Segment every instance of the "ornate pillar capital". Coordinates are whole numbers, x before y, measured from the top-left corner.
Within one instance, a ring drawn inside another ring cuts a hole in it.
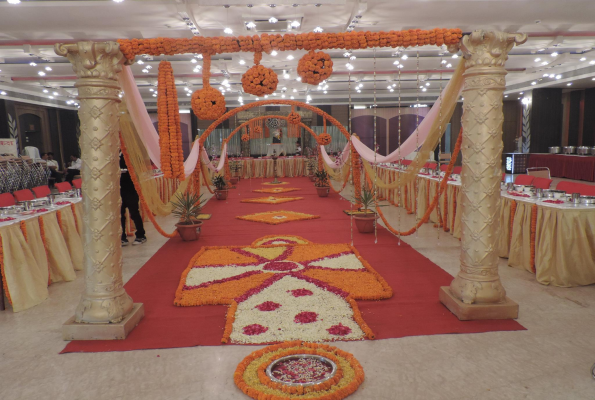
[[[55,52],[59,55],[67,57],[79,79],[76,83],[80,103],[79,114],[81,130],[80,141],[82,168],[81,166],[83,201],[83,225],[82,236],[84,248],[85,290],[76,311],[74,323],[113,324],[123,320],[133,309],[133,302],[123,288],[120,212],[121,201],[119,187],[120,170],[118,161],[120,148],[119,137],[119,113],[118,108],[120,89],[116,76],[122,69],[125,60],[117,42],[79,42],[75,44],[55,44]],[[76,333],[67,338],[79,338]]]
[[[466,69],[479,66],[489,66],[504,67],[508,58],[508,54],[515,44],[518,45],[525,43],[527,39],[527,34],[521,33],[510,33],[499,31],[491,31],[477,30],[463,37],[461,43],[461,48],[465,61]]]

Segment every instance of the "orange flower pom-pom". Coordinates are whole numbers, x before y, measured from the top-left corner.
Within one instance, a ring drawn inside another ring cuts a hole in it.
[[[288,115],[287,122],[293,125],[299,125],[301,121],[301,117],[297,112],[293,111]]]
[[[257,126],[254,126],[253,130],[255,134],[259,134],[262,133],[262,127],[259,125],[255,125]]]
[[[241,137],[241,141],[246,142],[248,142],[250,140],[250,136],[247,134],[243,134]]]
[[[192,107],[193,110],[198,119],[205,120],[216,120],[226,112],[226,104],[224,96],[220,92],[220,91],[211,87],[205,87],[202,89],[198,90],[193,93],[191,101]]]
[[[278,78],[276,73],[271,69],[258,64],[249,69],[242,77],[242,86],[245,92],[254,95],[259,96],[271,94],[276,90],[278,83]]]
[[[323,133],[319,135],[317,139],[319,145],[327,145],[331,143],[332,139],[329,133]]]
[[[314,85],[318,84],[329,77],[332,73],[333,63],[330,56],[323,52],[315,52],[312,50],[306,54],[299,60],[297,71],[303,82]]]

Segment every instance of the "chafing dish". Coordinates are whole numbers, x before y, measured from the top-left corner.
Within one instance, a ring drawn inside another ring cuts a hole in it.
[[[561,147],[558,146],[548,147],[550,155],[551,154],[559,154],[561,151]]]
[[[522,192],[523,192],[524,186],[522,185],[515,185],[517,184],[513,185],[515,191]]]
[[[574,146],[564,146],[563,149],[563,153],[566,154],[574,154],[576,151],[576,147]]]
[[[535,190],[534,186],[526,185],[528,186],[524,186],[523,190],[524,192],[529,194],[533,192],[535,192]]]
[[[551,190],[551,192],[553,196],[553,198],[557,199],[561,199],[565,197],[566,193],[565,191],[559,190]]]
[[[48,201],[48,200],[44,198],[41,198],[37,199],[31,200],[31,203],[33,207],[38,207],[42,206],[47,205]]]
[[[16,214],[22,211],[24,207],[20,206],[8,206],[6,207],[0,207],[0,215],[9,215]]]
[[[17,202],[17,204],[23,206],[24,211],[28,211],[32,209],[33,205],[31,200],[27,200],[25,201],[21,201]]]
[[[577,154],[580,155],[589,155],[590,153],[591,148],[590,148],[586,146],[579,146],[581,147],[577,147]]]
[[[595,206],[595,196],[581,196],[580,199],[580,203],[583,205]]]

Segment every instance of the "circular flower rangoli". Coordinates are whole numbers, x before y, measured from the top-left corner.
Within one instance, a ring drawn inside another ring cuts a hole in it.
[[[234,381],[240,390],[254,399],[288,400],[297,399],[324,400],[341,400],[356,391],[364,379],[364,371],[360,364],[351,354],[329,345],[309,343],[298,341],[289,341],[277,345],[269,346],[248,355],[238,366],[234,374]]]

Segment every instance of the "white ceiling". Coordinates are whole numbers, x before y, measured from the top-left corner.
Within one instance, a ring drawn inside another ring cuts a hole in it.
[[[447,28],[461,28],[465,33],[479,28],[526,32],[530,37],[526,44],[513,49],[508,63],[507,94],[513,99],[521,92],[540,87],[587,88],[595,85],[595,0],[518,0],[418,1],[390,0],[384,1],[318,0],[319,8],[312,2],[296,0],[269,0],[268,4],[245,0],[226,1],[210,0],[126,0],[119,4],[111,0],[60,1],[22,0],[21,4],[12,5],[0,0],[0,89],[8,99],[26,95],[33,101],[68,107],[66,101],[74,99],[74,74],[68,62],[53,52],[53,43],[63,41],[116,39],[120,38],[193,37],[182,17],[186,15],[195,23],[202,36],[224,36],[223,28],[230,27],[235,35],[257,34],[246,29],[245,22],[267,20],[273,16],[280,20],[301,20],[301,26],[292,32],[309,32],[319,25],[326,32],[344,32],[355,19],[355,30],[383,30]],[[373,104],[375,95],[378,104],[396,104],[399,99],[399,71],[393,62],[398,59],[404,67],[401,71],[401,102],[406,103],[433,102],[461,58],[455,59],[435,46],[406,50],[407,61],[394,57],[395,49],[359,50],[352,52],[357,58],[351,62],[343,56],[344,51],[328,51],[334,62],[334,72],[328,82],[327,93],[295,80],[297,63],[304,51],[280,52],[275,56],[265,54],[261,64],[289,74],[289,79],[280,78],[277,96],[302,100],[310,94],[313,104],[346,104],[351,94],[353,104]],[[256,98],[241,92],[241,75],[253,64],[251,52],[219,55],[213,59],[211,84],[216,86],[227,78],[230,84],[226,96],[228,105],[236,106],[240,95],[246,102]],[[167,58],[173,63],[181,106],[186,107],[190,98],[182,86],[195,90],[201,87],[201,72],[193,69],[203,62],[191,63],[192,54]],[[153,107],[155,99],[149,89],[155,86],[160,57],[132,67],[148,107]],[[350,91],[347,61],[353,65]],[[148,65],[153,67],[147,74],[141,71]],[[354,87],[363,82],[360,94]],[[47,74],[43,77],[38,75],[39,70]],[[426,91],[419,88],[418,78]],[[395,85],[392,93],[386,88]],[[419,69],[416,63],[419,49]],[[291,53],[293,60],[286,60]]]

